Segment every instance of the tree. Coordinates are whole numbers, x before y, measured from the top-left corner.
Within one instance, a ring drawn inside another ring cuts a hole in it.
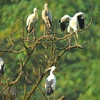
[[[21,96],[17,97],[23,99],[27,100],[30,99],[32,95],[34,95],[35,92],[38,87],[39,90],[42,94],[45,100],[47,98],[42,90],[39,86],[39,85],[43,79],[46,73],[46,69],[52,66],[53,65],[57,65],[55,66],[59,67],[58,65],[59,61],[62,57],[67,51],[70,51],[76,48],[77,50],[82,49],[83,49],[85,44],[89,43],[89,41],[86,41],[86,42],[82,44],[82,48],[79,44],[79,46],[73,44],[69,49],[69,42],[68,37],[69,37],[75,33],[69,34],[67,34],[63,36],[60,36],[57,32],[57,22],[55,19],[52,30],[49,34],[36,37],[36,40],[35,40],[31,38],[28,41],[26,38],[26,34],[24,26],[24,21],[21,19],[19,19],[12,27],[12,33],[5,39],[2,40],[7,43],[8,46],[6,48],[2,48],[0,51],[1,52],[7,53],[11,53],[11,55],[15,56],[15,58],[14,63],[18,65],[18,67],[13,69],[18,71],[14,71],[15,74],[13,78],[11,79],[6,79],[5,83],[2,83],[1,81],[0,85],[2,86],[0,93],[3,93],[5,90],[8,91],[8,97],[12,98],[12,94],[16,95],[15,91],[18,91],[19,87],[21,91],[23,91],[23,93],[24,95],[17,94]],[[86,26],[84,30],[78,32],[86,31],[85,30],[89,28],[93,21],[94,20],[98,17],[100,16],[100,15],[93,17],[93,13],[92,4],[91,7],[91,18],[89,24]],[[20,87],[20,85],[22,85],[24,84],[23,88],[21,88]],[[16,26],[21,26],[15,30]],[[38,33],[38,31],[35,32]],[[64,43],[65,41],[66,43],[66,44]],[[59,98],[57,97],[56,97],[57,99]],[[17,37],[19,38],[14,38]],[[7,40],[9,41],[4,41]],[[17,86],[17,90],[16,88]],[[16,98],[15,96],[14,98]]]

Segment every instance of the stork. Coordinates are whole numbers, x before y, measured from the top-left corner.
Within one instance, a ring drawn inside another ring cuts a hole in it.
[[[0,56],[0,75],[1,77],[4,73],[4,62],[2,58]]]
[[[44,10],[42,12],[42,18],[44,22],[46,30],[50,31],[52,24],[52,15],[48,8],[48,4],[46,2],[44,5]]]
[[[35,36],[34,31],[35,25],[38,19],[38,17],[37,8],[34,8],[33,10],[33,14],[30,14],[27,19],[26,23],[26,27],[28,35],[28,37],[31,33],[32,32],[34,37],[34,34]],[[29,33],[30,33],[30,34],[29,35]]]
[[[53,71],[54,71],[56,67],[54,66],[53,66],[50,68],[46,70],[51,70],[50,73],[50,74],[47,78],[45,83],[45,87],[46,93],[48,96],[52,94],[54,92],[56,84],[56,78],[54,74],[53,75]]]
[[[76,44],[77,44],[76,37],[78,40],[78,36],[77,32],[79,28],[82,29],[84,29],[84,13],[83,12],[79,12],[77,13],[72,17],[71,17],[68,15],[63,16],[61,19],[60,23],[61,27],[61,31],[62,29],[64,31],[66,27],[65,25],[67,20],[67,23],[69,20],[69,24],[67,29],[68,33],[73,33],[74,31],[75,35],[74,36]]]

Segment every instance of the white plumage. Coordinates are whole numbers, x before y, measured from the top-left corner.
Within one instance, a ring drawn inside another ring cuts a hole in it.
[[[79,12],[77,13],[71,18],[70,19],[68,29],[69,34],[70,33],[75,32],[76,34],[77,39],[78,37],[78,33],[77,35],[78,28],[79,28],[83,29],[84,27],[84,13],[83,12]]]
[[[28,34],[32,32],[34,33],[34,28],[36,23],[38,19],[38,17],[37,8],[34,8],[33,10],[33,14],[30,14],[27,19],[26,23],[26,27]]]
[[[50,73],[50,74],[47,78],[45,84],[46,94],[49,95],[53,93],[55,89],[56,83],[56,78],[54,74],[53,73],[54,69],[55,71],[55,66],[53,66],[47,70],[51,70]]]
[[[65,31],[66,27],[66,23],[69,23],[69,21],[71,18],[69,15],[65,15],[59,20],[60,24],[61,31]]]
[[[66,27],[66,22],[69,22],[68,28],[67,29],[68,33],[72,33],[75,32],[75,42],[77,37],[78,40],[78,33],[77,35],[78,28],[79,28],[83,29],[84,27],[84,13],[83,12],[79,12],[77,13],[72,17],[71,17],[68,15],[64,15],[60,20],[60,26],[62,31],[65,31]]]
[[[2,58],[0,58],[0,74],[3,75],[4,73],[4,62]]]
[[[48,8],[48,4],[46,2],[44,5],[44,10],[42,12],[42,18],[45,24],[47,30],[51,30],[50,29],[52,25],[52,15]]]

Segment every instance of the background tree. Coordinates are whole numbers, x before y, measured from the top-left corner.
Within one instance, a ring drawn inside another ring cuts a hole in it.
[[[92,100],[96,100],[100,99],[99,93],[100,91],[99,83],[100,85],[99,74],[99,68],[100,70],[99,63],[99,37],[100,27],[99,23],[100,17],[99,10],[100,12],[99,5],[100,5],[98,0],[91,0],[85,1],[81,0],[73,1],[75,0],[69,1],[63,0],[55,1],[57,0],[45,1],[40,1],[38,0],[34,1],[30,0],[30,1],[26,0],[26,1],[22,0],[20,1],[16,0],[12,3],[13,0],[10,1],[6,0],[3,2],[1,0],[0,7],[1,8],[0,13],[1,13],[0,18],[0,56],[4,59],[5,63],[6,71],[4,76],[0,80],[0,92],[1,98],[6,97],[2,95],[5,94],[7,98],[21,99],[40,100],[43,98],[44,100],[47,99],[45,95],[44,88],[44,83],[48,72],[44,71],[53,65],[57,67],[55,74],[57,78],[57,87],[55,95],[55,99],[61,98],[64,94],[64,99],[73,100],[86,100],[90,99]],[[69,51],[68,42],[69,44],[68,38],[71,34],[65,34],[60,31],[59,24],[59,19],[65,14],[72,16],[79,11],[85,12],[86,25],[85,30],[79,31],[79,38],[78,43],[82,45],[83,48],[77,48],[74,41],[73,42],[72,46]],[[36,39],[34,42],[31,37],[30,40],[26,40],[27,34],[25,28],[25,24],[27,17],[32,11],[34,7],[37,7],[39,14],[39,19],[36,30]],[[47,2],[52,13],[53,17],[53,21],[52,30],[50,35],[44,35],[43,23],[41,17],[41,11],[43,10],[43,6],[45,2]],[[89,45],[84,45],[87,44]]]

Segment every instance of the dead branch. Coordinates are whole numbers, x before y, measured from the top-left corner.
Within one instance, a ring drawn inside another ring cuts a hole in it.
[[[63,100],[64,98],[64,96],[62,96],[57,100]]]

